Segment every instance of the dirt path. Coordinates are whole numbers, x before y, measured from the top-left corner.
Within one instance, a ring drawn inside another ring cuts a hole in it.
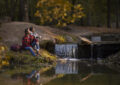
[[[100,28],[94,27],[87,27],[73,26],[68,26],[71,28],[71,32],[69,32],[75,35],[83,35],[81,36],[87,35],[96,34],[100,34],[103,33],[101,34],[107,33],[111,34],[116,33],[120,33],[120,29],[111,28],[107,28],[99,27]]]

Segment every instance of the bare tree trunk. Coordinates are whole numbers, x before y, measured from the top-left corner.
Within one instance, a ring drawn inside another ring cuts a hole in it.
[[[110,28],[111,28],[111,0],[107,0],[107,27]]]
[[[83,18],[80,19],[81,26],[84,26]]]
[[[29,5],[28,1],[30,0],[25,0],[25,6],[24,11],[25,9],[24,21],[28,22],[29,20],[29,14],[28,16],[29,12],[29,8],[28,10],[29,6]]]
[[[90,26],[91,26],[91,4],[90,0],[88,0],[88,8],[87,21],[87,25]]]
[[[27,21],[28,22],[29,21],[28,10],[28,1],[30,0],[19,0],[19,20],[22,21]]]
[[[90,26],[91,26],[91,12],[89,10],[87,18],[87,25]]]
[[[72,0],[72,2],[71,2],[73,6],[75,5],[76,1],[77,0]],[[72,13],[70,14],[74,14],[74,7],[72,7]]]
[[[116,28],[119,28],[119,0],[116,0]]]
[[[15,11],[16,13],[17,1],[18,0],[10,0],[10,5],[11,3],[10,8],[10,12],[11,20],[14,21],[16,16]]]
[[[24,0],[19,0],[19,20],[22,21],[24,20]]]
[[[10,12],[11,20],[14,21],[14,10],[15,12],[14,6],[15,2],[14,4],[14,0],[10,0],[10,5],[11,3],[10,8],[11,9]]]
[[[6,12],[6,16],[9,16],[9,11],[10,13],[9,8],[8,0],[5,0],[6,10],[5,8]]]

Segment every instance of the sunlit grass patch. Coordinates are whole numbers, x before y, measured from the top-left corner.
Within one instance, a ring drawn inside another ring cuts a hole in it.
[[[52,54],[45,50],[40,50],[40,56],[32,56],[30,52],[29,51],[17,52],[10,51],[6,53],[6,57],[4,58],[7,58],[9,60],[10,64],[17,64],[15,65],[20,64],[30,64],[39,65],[41,63],[45,64],[46,63],[50,63],[51,64],[55,62],[56,60],[56,56]]]
[[[49,60],[54,61],[56,60],[56,55],[54,55],[45,50],[40,50],[40,52],[41,56]]]
[[[55,37],[57,43],[65,43],[66,41],[65,37],[60,35]]]
[[[57,78],[61,78],[65,76],[65,74],[59,74],[58,73]]]

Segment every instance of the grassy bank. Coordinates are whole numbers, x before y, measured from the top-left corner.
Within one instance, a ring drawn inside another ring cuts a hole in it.
[[[18,65],[39,65],[48,64],[52,65],[55,64],[56,60],[56,56],[53,54],[52,54],[45,50],[41,49],[40,52],[41,55],[36,57],[32,56],[30,52],[28,51],[16,52],[8,50],[7,49],[5,46],[0,46],[0,66],[1,68],[5,66]]]

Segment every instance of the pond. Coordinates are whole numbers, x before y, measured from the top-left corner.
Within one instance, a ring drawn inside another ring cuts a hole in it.
[[[51,67],[44,67],[44,70],[40,75],[38,79],[34,77],[31,77],[31,75],[32,75],[39,70],[43,69],[42,68],[38,66],[39,67],[29,66],[21,66],[12,68],[5,70],[1,70],[0,73],[0,85],[120,85],[120,73],[117,71],[108,67],[104,64],[103,60],[98,60],[94,61],[88,60],[75,60],[73,59],[69,60],[62,59],[58,60],[55,66]]]
[[[37,65],[39,66],[33,65],[32,66],[26,65],[12,66],[6,69],[6,68],[0,70],[0,85],[120,85],[120,72],[107,66],[106,65],[103,58],[101,56],[103,50],[104,52],[109,54],[113,52],[109,50],[111,47],[114,48],[118,46],[120,47],[118,43],[118,45],[114,45],[112,46],[111,44],[107,45],[100,45],[99,48],[95,45],[87,45],[69,44],[56,44],[55,47],[55,53],[58,57],[58,59],[55,65],[51,66],[50,65],[44,66],[44,64],[42,65]],[[103,48],[107,46],[107,49]],[[97,40],[99,40],[98,37]],[[117,51],[115,50],[114,50],[115,52]],[[108,51],[105,51],[106,50]]]

